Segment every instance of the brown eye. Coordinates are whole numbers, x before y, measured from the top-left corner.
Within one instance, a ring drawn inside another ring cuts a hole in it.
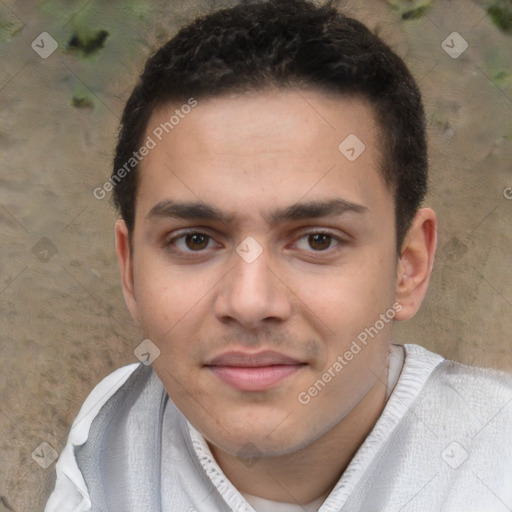
[[[331,243],[332,239],[331,235],[323,233],[316,233],[308,236],[308,242],[311,248],[315,250],[321,251],[329,248]]]
[[[192,233],[194,234],[189,234],[185,236],[185,243],[188,249],[195,251],[201,250],[207,247],[208,243],[210,237],[207,235],[199,233]]]

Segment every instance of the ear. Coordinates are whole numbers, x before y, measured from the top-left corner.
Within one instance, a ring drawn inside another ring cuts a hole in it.
[[[116,222],[115,227],[116,250],[118,262],[121,274],[122,289],[126,305],[132,317],[137,325],[140,325],[138,310],[137,304],[134,291],[134,283],[133,268],[132,251],[130,245],[130,239],[128,229],[124,220],[121,219]]]
[[[434,211],[429,208],[418,210],[402,245],[400,257],[397,269],[397,277],[396,300],[402,305],[402,309],[396,314],[395,319],[400,321],[407,320],[413,317],[420,307],[426,294],[433,266],[435,253],[437,245],[437,219]]]

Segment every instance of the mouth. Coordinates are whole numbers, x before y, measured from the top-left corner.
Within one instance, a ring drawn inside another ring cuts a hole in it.
[[[229,352],[219,355],[208,362],[205,367],[224,383],[241,391],[250,391],[254,392],[267,390],[275,386],[299,371],[308,364],[276,352],[266,351],[257,353]]]

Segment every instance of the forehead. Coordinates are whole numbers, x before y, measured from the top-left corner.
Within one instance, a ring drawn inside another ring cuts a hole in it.
[[[244,154],[258,153],[262,148],[267,152],[273,150],[294,151],[298,153],[307,152],[310,146],[320,149],[318,145],[322,139],[326,145],[332,145],[331,136],[340,138],[347,129],[358,131],[365,138],[373,137],[373,132],[377,127],[372,107],[361,97],[335,95],[309,89],[274,88],[257,91],[230,94],[195,100],[197,106],[192,109],[187,108],[187,102],[164,104],[155,108],[146,128],[147,135],[153,134],[159,140],[161,135],[169,146],[181,144],[173,135],[184,137],[192,135],[183,149],[193,149],[194,142],[204,150],[208,145],[213,150],[230,149],[234,154],[239,147]]]
[[[379,130],[371,107],[360,98],[331,96],[315,91],[286,89],[194,100],[198,103],[191,109],[175,103],[163,105],[153,111],[144,136],[153,140],[154,147],[139,165],[140,176],[137,203],[137,215],[145,214],[159,202],[169,199],[202,201],[217,205],[226,212],[235,211],[247,215],[252,205],[259,210],[292,203],[302,196],[312,200],[341,191],[344,200],[360,204],[362,200],[371,201],[375,198],[365,196],[390,194],[380,173],[381,162]]]

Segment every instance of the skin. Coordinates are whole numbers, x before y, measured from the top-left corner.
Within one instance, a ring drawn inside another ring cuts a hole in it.
[[[133,318],[162,353],[152,364],[174,403],[207,441],[221,468],[240,491],[279,501],[305,504],[331,489],[373,426],[384,408],[392,325],[391,321],[307,404],[299,403],[298,394],[307,390],[349,348],[353,340],[397,302],[401,307],[394,320],[407,320],[416,313],[426,293],[436,246],[436,217],[432,209],[419,210],[398,255],[395,248],[393,195],[381,177],[380,131],[370,107],[362,99],[334,97],[316,91],[284,89],[204,99],[141,161],[132,249],[124,220],[116,223],[116,242],[125,300]],[[303,362],[302,368],[266,391],[240,391],[220,380],[205,364],[227,350],[258,352],[269,348]],[[299,204],[336,198],[361,206],[361,211],[271,222],[270,212]],[[167,201],[207,203],[231,217],[229,222],[197,218],[183,219],[149,213],[157,204]],[[337,148],[350,133],[365,143],[366,150],[352,163]],[[263,252],[249,264],[235,250],[248,235],[257,241]],[[163,105],[152,114],[145,136],[173,113],[177,105]],[[186,229],[205,234],[207,238],[177,238]],[[310,237],[327,231],[333,238]],[[248,465],[247,455],[259,460]]]

